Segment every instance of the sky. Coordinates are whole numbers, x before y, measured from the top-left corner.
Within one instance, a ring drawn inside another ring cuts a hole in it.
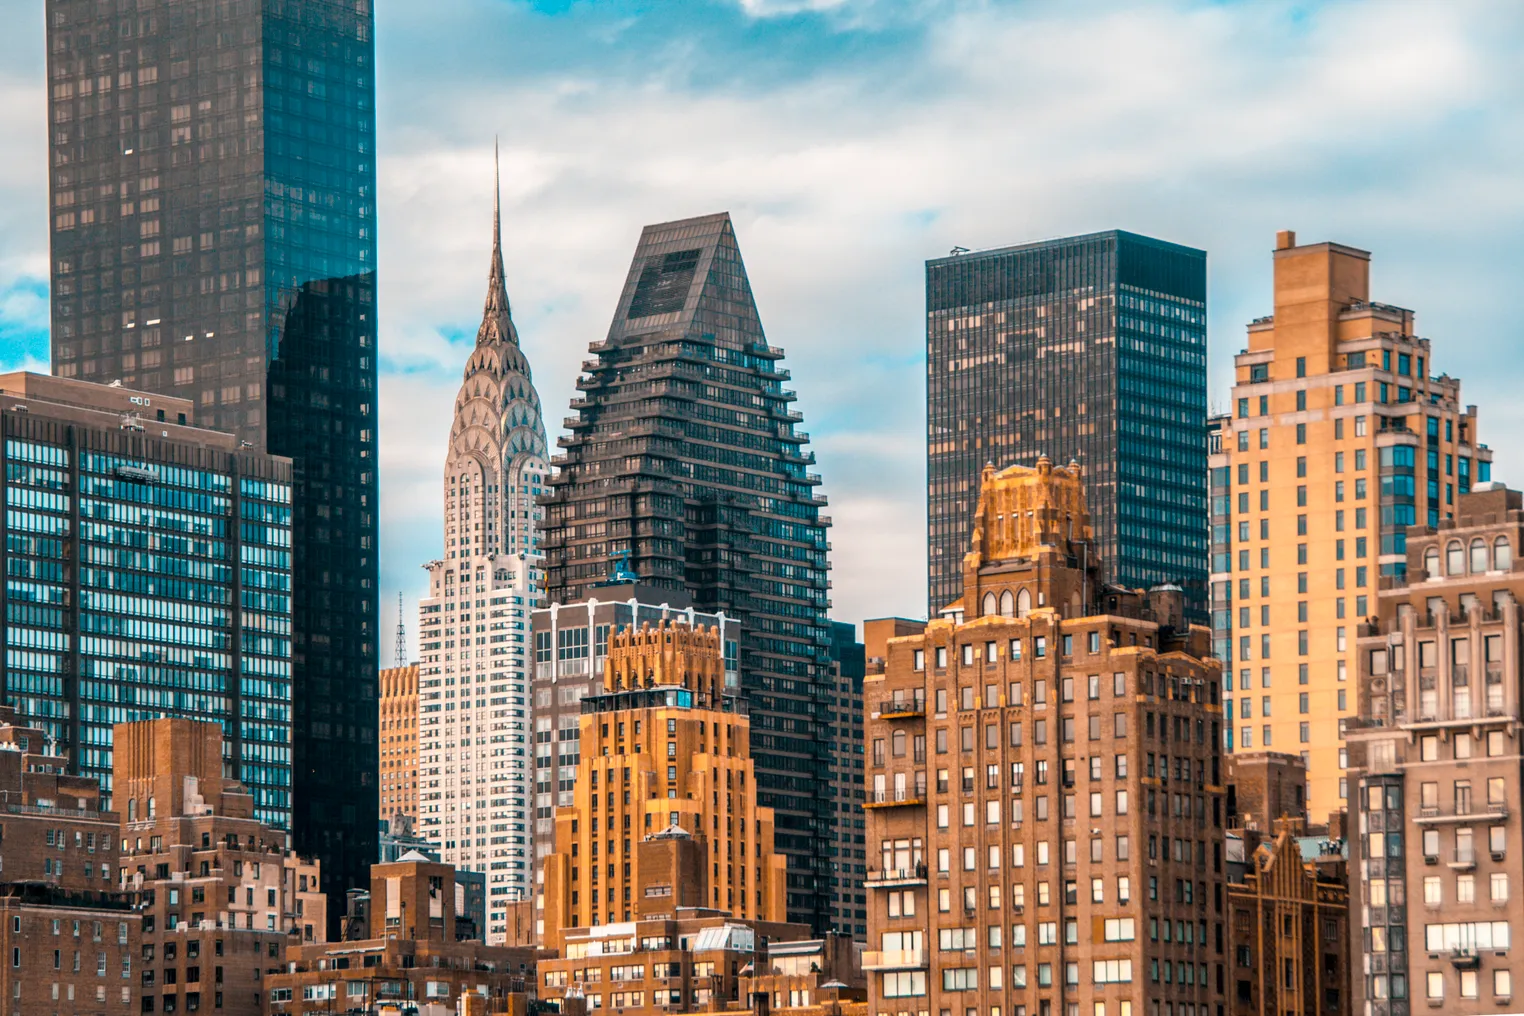
[[[1419,333],[1433,340],[1432,369],[1462,378],[1465,401],[1480,405],[1480,438],[1496,450],[1495,479],[1524,484],[1524,448],[1507,437],[1524,429],[1524,350],[1514,304],[1524,263],[1524,4],[1456,2],[1034,3],[850,0],[381,0],[377,2],[383,659],[390,662],[397,593],[403,593],[410,638],[426,561],[441,554],[441,471],[455,391],[479,321],[489,261],[493,137],[501,142],[504,252],[510,298],[554,442],[588,344],[604,336],[642,224],[729,210],[771,343],[783,347],[830,504],[834,617],[842,620],[925,611],[924,261],[958,246],[976,249],[1119,227],[1208,250],[1211,401],[1223,407],[1247,321],[1269,311],[1271,255],[1276,229],[1372,250],[1372,298],[1417,310]],[[0,0],[0,288],[0,369],[47,369],[46,140],[42,3]]]

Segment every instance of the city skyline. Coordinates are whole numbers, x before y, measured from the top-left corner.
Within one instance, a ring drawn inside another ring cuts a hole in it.
[[[894,450],[923,432],[919,408],[887,420],[874,412],[879,391],[920,406],[921,263],[959,244],[977,249],[1119,226],[1210,251],[1210,392],[1221,409],[1243,324],[1261,312],[1271,235],[1280,227],[1385,252],[1374,286],[1420,305],[1432,335],[1477,336],[1451,363],[1475,401],[1490,408],[1483,441],[1511,429],[1507,372],[1486,371],[1486,360],[1506,331],[1506,308],[1480,297],[1512,275],[1519,210],[1500,188],[1520,111],[1509,86],[1518,73],[1497,60],[1519,23],[1494,10],[1484,31],[1474,10],[1417,8],[1374,18],[1367,7],[1159,9],[1124,16],[1102,10],[1068,25],[1035,14],[950,8],[938,26],[850,5],[778,14],[779,4],[713,5],[681,27],[657,11],[620,29],[628,42],[667,33],[736,57],[728,68],[706,55],[671,76],[622,58],[571,52],[573,39],[613,39],[622,14],[504,8],[483,14],[447,7],[431,27],[416,13],[382,7],[380,17],[382,274],[418,283],[383,291],[382,431],[391,435],[383,452],[382,632],[392,631],[399,586],[411,615],[423,584],[414,562],[438,556],[440,507],[432,497],[443,455],[432,435],[446,426],[460,363],[473,337],[479,255],[470,229],[485,213],[492,132],[504,132],[506,271],[543,395],[554,406],[568,396],[587,341],[604,331],[631,234],[640,224],[729,206],[748,242],[749,263],[775,339],[789,350],[836,522],[834,612],[843,618],[918,613],[913,562],[924,559],[920,499],[883,493],[920,486],[921,462]],[[6,10],[19,30],[0,46],[0,88],[11,97],[0,128],[21,156],[0,175],[0,350],[45,367],[43,172],[44,129],[40,13],[16,3]],[[1068,98],[1049,94],[1047,114],[1015,113],[1009,128],[966,137],[971,152],[954,166],[915,153],[922,140],[973,127],[985,95],[1028,86],[1032,78],[988,65],[997,44],[1048,67],[1019,36],[1030,29],[1057,54],[1074,55],[1083,43],[1118,56],[1118,67]],[[722,152],[734,172],[710,181],[684,156],[661,178],[654,145],[608,129],[632,114],[669,132],[740,112],[754,123]],[[1118,51],[1128,31],[1203,57],[1203,66],[1176,86],[1158,81],[1153,62]],[[1426,54],[1420,75],[1360,60],[1358,69],[1318,70],[1354,33],[1369,41],[1367,52]],[[1053,123],[1094,108],[1118,123],[1141,115],[1146,130],[1099,131],[1114,159]],[[447,74],[401,47],[463,34],[478,35]],[[482,72],[493,39],[526,54],[468,98],[460,79]],[[894,117],[836,113],[815,127],[810,85]],[[1039,155],[1016,174],[983,170],[1026,148]],[[630,162],[604,160],[601,131],[632,145]],[[767,51],[778,39],[799,40],[801,55],[772,65]],[[559,98],[515,105],[545,82],[566,84]],[[844,181],[882,158],[883,169],[857,194]],[[848,534],[883,532],[902,553],[877,556],[873,540]],[[1499,442],[1498,478],[1515,478],[1513,451]],[[1153,130],[1186,131],[1161,153]],[[427,104],[448,94],[460,100],[446,116]],[[910,71],[906,86],[888,88],[891,66]],[[1292,90],[1273,69],[1312,76]],[[765,172],[740,168],[772,148]],[[851,226],[861,239],[830,237]]]

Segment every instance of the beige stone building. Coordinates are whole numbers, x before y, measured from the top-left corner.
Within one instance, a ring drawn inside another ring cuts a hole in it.
[[[1334,243],[1299,244],[1288,230],[1276,236],[1272,312],[1249,323],[1246,348],[1237,355],[1230,416],[1218,419],[1212,447],[1212,603],[1217,655],[1225,661],[1229,749],[1299,752],[1308,758],[1310,818],[1316,823],[1345,806],[1348,784],[1344,731],[1355,712],[1356,627],[1374,612],[1381,582],[1401,580],[1408,559],[1403,546],[1407,526],[1451,519],[1457,498],[1489,476],[1491,452],[1478,441],[1476,410],[1462,404],[1459,380],[1437,372],[1430,341],[1417,334],[1414,311],[1372,301],[1369,252]]]
[[[887,640],[884,672],[866,681],[870,874],[869,1011],[962,1016],[1222,1016],[1224,997],[1224,813],[1219,664],[1209,657],[1208,630],[1184,625],[1181,590],[1130,591],[1098,584],[1080,468],[1039,460],[1035,468],[985,469],[964,576],[964,595],[920,634]]]
[[[142,919],[141,984],[143,1013],[212,1011],[230,1016],[257,1016],[262,1012],[264,975],[279,964],[290,942],[322,942],[326,931],[326,903],[317,862],[299,858],[289,848],[289,834],[255,820],[253,799],[242,784],[224,777],[223,735],[220,724],[164,718],[114,726],[114,792],[121,811],[120,888],[132,895]]]
[[[1365,953],[1362,1006],[1365,1016],[1400,1016],[1421,1008],[1442,1008],[1446,1013],[1473,1014],[1518,1011],[1524,970],[1512,945],[1513,929],[1524,929],[1518,900],[1524,889],[1524,826],[1520,819],[1521,620],[1524,574],[1517,561],[1524,544],[1524,501],[1519,492],[1488,483],[1458,497],[1452,518],[1407,532],[1407,584],[1381,590],[1378,612],[1357,637],[1361,719],[1350,734],[1355,783],[1350,850],[1352,907],[1358,905],[1363,917],[1353,949]]]

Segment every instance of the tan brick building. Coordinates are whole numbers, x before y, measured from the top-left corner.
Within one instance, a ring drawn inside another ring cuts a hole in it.
[[[1208,657],[1209,632],[1184,625],[1181,592],[1168,586],[1145,593],[1098,585],[1079,467],[1055,468],[1044,457],[1035,468],[986,469],[964,572],[964,595],[919,635],[889,640],[885,673],[867,678],[869,850],[879,853],[870,875],[869,1009],[876,1014],[1015,1016],[1222,1016],[1224,999],[1224,816],[1219,665]]]
[[[302,1016],[354,1012],[399,1013],[413,1007],[422,1014],[456,1014],[464,996],[477,995],[476,1012],[524,1012],[523,996],[534,991],[536,949],[489,946],[477,941],[457,941],[454,868],[412,853],[393,863],[372,865],[369,894],[352,892],[346,926],[355,929],[347,939],[329,944],[297,942],[289,946],[264,982],[264,1013],[268,1016]]]
[[[122,809],[120,886],[136,898],[142,918],[141,988],[143,1013],[208,1011],[235,1016],[259,1016],[265,973],[278,966],[290,940],[322,942],[326,928],[326,907],[317,863],[296,857],[288,847],[288,834],[255,820],[253,798],[240,783],[226,778],[221,725],[182,719],[159,719],[118,725],[114,729],[114,793]]]
[[[15,710],[0,706],[0,1012],[8,1016],[126,1014],[141,1011],[136,958],[140,949],[140,918],[124,895],[115,891],[117,815],[101,809],[100,789],[95,778],[67,775],[68,759],[51,751],[40,728],[17,725]]]
[[[53,752],[45,742],[43,729],[18,724],[15,709],[0,706],[0,881],[40,883],[66,890],[107,891],[115,889],[115,842],[118,830],[117,815],[103,810],[99,783],[92,777],[68,775],[69,759]]]
[[[1226,758],[1229,828],[1248,827],[1271,831],[1280,818],[1294,818],[1306,826],[1306,763],[1299,755],[1281,752],[1255,751],[1234,753]]]
[[[1300,831],[1300,818],[1278,820],[1270,840],[1253,831],[1246,832],[1247,869],[1241,881],[1235,881],[1228,890],[1232,955],[1229,1011],[1235,1016],[1337,1016],[1349,1012],[1349,915],[1347,883],[1342,862],[1321,866],[1304,860],[1296,833]]]
[[[1514,929],[1524,930],[1518,899],[1524,891],[1524,825],[1521,821],[1521,609],[1524,579],[1518,556],[1524,547],[1524,500],[1519,492],[1488,483],[1458,497],[1453,519],[1407,531],[1407,584],[1381,590],[1377,618],[1361,628],[1358,639],[1361,722],[1351,731],[1351,761],[1358,779],[1351,850],[1352,902],[1366,916],[1354,946],[1366,952],[1362,1008],[1366,1016],[1401,1016],[1423,1006],[1461,1015],[1519,1010],[1524,968],[1511,944]]]
[[[0,1011],[10,1016],[96,1016],[137,1014],[141,1010],[137,960],[141,945],[141,919],[123,894],[89,890],[71,890],[36,882],[0,882]]]
[[[405,829],[417,828],[418,820],[418,691],[419,669],[417,663],[381,670],[379,686],[379,816],[390,824],[392,832],[399,834]],[[400,824],[396,818],[399,814],[407,817]]]
[[[1211,588],[1216,655],[1224,661],[1230,750],[1298,751],[1308,758],[1310,819],[1316,823],[1345,806],[1348,783],[1344,729],[1355,713],[1356,625],[1374,613],[1381,579],[1400,580],[1408,559],[1403,547],[1407,525],[1450,519],[1456,498],[1489,476],[1491,452],[1478,441],[1476,409],[1462,404],[1459,379],[1437,373],[1429,340],[1417,335],[1414,311],[1371,300],[1369,252],[1335,243],[1297,244],[1295,234],[1285,230],[1276,237],[1272,313],[1249,323],[1246,349],[1236,356],[1231,416],[1218,419],[1210,459],[1213,534]]]

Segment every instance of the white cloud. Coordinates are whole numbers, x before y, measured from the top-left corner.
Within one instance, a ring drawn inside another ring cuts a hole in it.
[[[1267,307],[1270,238],[1277,227],[1374,248],[1378,298],[1416,306],[1436,330],[1436,368],[1447,369],[1476,335],[1505,336],[1505,310],[1485,306],[1510,269],[1446,256],[1482,234],[1495,240],[1521,224],[1514,170],[1519,143],[1496,134],[1519,119],[1511,46],[1519,19],[1464,5],[1334,5],[1304,13],[1286,4],[1121,8],[945,6],[916,33],[895,35],[877,57],[837,19],[821,27],[820,60],[766,77],[767,59],[733,39],[735,53],[712,50],[713,33],[668,39],[648,60],[620,57],[480,80],[424,122],[393,125],[383,169],[385,328],[392,347],[442,321],[471,326],[484,268],[484,191],[492,130],[504,129],[508,258],[512,295],[553,431],[588,342],[603,336],[640,224],[725,208],[732,211],[771,341],[784,346],[833,505],[834,599],[839,617],[920,613],[924,604],[922,260],[958,244],[977,247],[1119,226],[1205,247],[1212,255],[1214,381],[1224,382],[1245,321]],[[752,0],[750,15],[795,13],[818,4]],[[399,250],[426,252],[406,286],[391,265]],[[427,360],[465,356],[428,339],[407,340]],[[1454,284],[1482,290],[1462,307],[1447,296]],[[1479,398],[1491,380],[1477,369],[1467,391]]]

